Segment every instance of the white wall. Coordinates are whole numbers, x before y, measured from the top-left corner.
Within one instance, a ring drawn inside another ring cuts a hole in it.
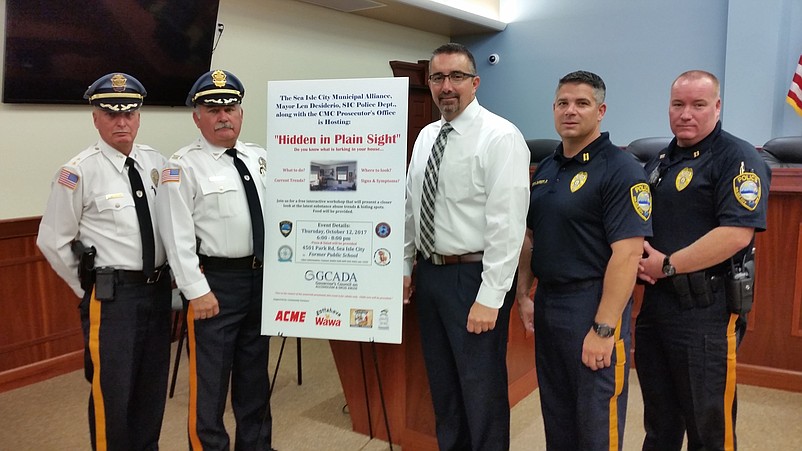
[[[225,30],[213,57],[212,67],[228,69],[241,79],[246,89],[244,104],[245,118],[241,140],[265,145],[266,140],[267,80],[379,77],[393,76],[388,61],[393,60],[415,61],[428,58],[434,48],[448,41],[447,36],[423,32],[290,0],[221,0],[218,21],[225,24]],[[0,220],[41,215],[44,209],[52,177],[58,167],[98,138],[92,123],[90,106],[0,104],[0,194]],[[155,147],[168,156],[198,136],[188,108],[172,107],[149,107],[146,100],[137,141]],[[5,1],[0,6],[0,23],[5,24]]]

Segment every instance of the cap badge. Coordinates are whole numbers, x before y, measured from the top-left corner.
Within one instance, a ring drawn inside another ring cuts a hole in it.
[[[118,73],[112,76],[110,80],[112,85],[112,89],[116,92],[121,92],[125,91],[127,79],[123,75]]]
[[[221,70],[215,70],[211,75],[212,80],[214,85],[218,87],[224,87],[226,83],[226,74]]]

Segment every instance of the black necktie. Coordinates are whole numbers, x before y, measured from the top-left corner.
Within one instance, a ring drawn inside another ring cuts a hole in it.
[[[229,148],[225,152],[232,157],[236,168],[242,179],[250,212],[253,238],[253,248],[254,256],[261,262],[263,261],[264,247],[264,225],[262,213],[262,209],[257,190],[251,175],[243,161],[237,156],[237,152],[235,148]]]
[[[143,272],[148,279],[153,276],[155,268],[155,244],[151,216],[147,199],[147,194],[140,175],[135,166],[135,162],[132,158],[128,157],[125,164],[128,166],[128,174],[138,220],[142,245]]]

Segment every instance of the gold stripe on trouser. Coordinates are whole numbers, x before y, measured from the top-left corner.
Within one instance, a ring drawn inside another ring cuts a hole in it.
[[[198,384],[197,380],[196,351],[196,340],[194,326],[194,311],[190,302],[185,319],[187,322],[189,353],[189,384],[188,429],[189,438],[192,450],[199,451],[203,449],[197,430],[197,394]]]
[[[728,451],[735,449],[734,440],[733,407],[736,389],[736,363],[737,365],[736,352],[737,346],[735,329],[736,321],[739,315],[730,313],[730,322],[727,327],[727,368],[724,397],[724,449]]]
[[[94,407],[95,437],[97,451],[104,451],[107,449],[106,430],[106,423],[104,402],[101,384],[101,365],[99,345],[99,334],[101,318],[101,302],[95,298],[95,289],[93,288],[90,300],[89,311],[89,337],[88,344],[90,353],[90,357],[93,365],[92,392],[92,396]]]
[[[614,337],[615,343],[614,347],[615,359],[614,367],[615,373],[615,391],[609,402],[609,450],[614,451],[618,451],[619,447],[618,407],[617,403],[619,395],[622,394],[625,376],[625,363],[627,357],[625,351],[624,341],[620,339],[621,323],[620,317],[616,326]]]

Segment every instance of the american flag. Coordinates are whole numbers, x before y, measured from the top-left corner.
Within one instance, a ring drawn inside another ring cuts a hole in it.
[[[173,182],[180,182],[180,169],[176,168],[167,168],[162,171],[162,176],[161,181],[162,183]]]
[[[79,176],[65,168],[62,168],[59,175],[58,179],[58,183],[63,185],[72,190],[76,188],[79,180]]]
[[[802,115],[802,56],[801,54],[798,65],[794,74],[791,85],[786,98],[787,103],[792,106],[799,115]]]

